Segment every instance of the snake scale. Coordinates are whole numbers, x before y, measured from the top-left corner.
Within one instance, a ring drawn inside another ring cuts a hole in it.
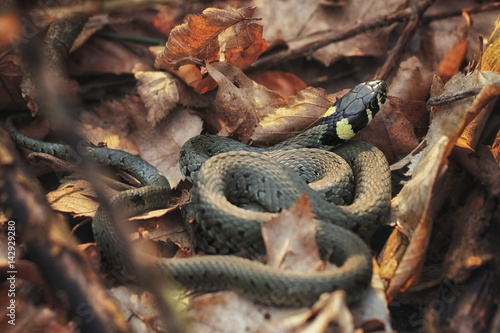
[[[161,274],[168,278],[172,277],[190,290],[203,291],[234,290],[261,303],[282,306],[310,306],[322,293],[345,289],[348,303],[359,301],[370,283],[372,274],[371,253],[366,244],[355,232],[365,239],[369,238],[388,212],[390,199],[390,175],[387,162],[383,154],[370,144],[359,142],[346,142],[369,123],[384,103],[387,95],[387,85],[382,81],[370,81],[358,85],[331,106],[315,126],[304,132],[269,148],[251,147],[229,139],[212,135],[200,135],[189,140],[181,149],[180,158],[181,170],[194,184],[191,194],[190,214],[195,217],[197,246],[205,252],[217,255],[180,259],[159,258],[155,263]],[[317,231],[316,235],[321,257],[338,265],[339,270],[306,273],[281,271],[252,260],[222,254],[245,250],[251,253],[262,253],[264,249],[261,233],[261,225],[284,209],[289,208],[305,192],[311,203]],[[164,207],[170,195],[169,181],[152,166],[143,160],[126,152],[105,148],[86,147],[84,155],[98,162],[127,172],[141,182],[144,187],[120,192],[113,196],[110,207],[120,210],[122,216],[130,217],[148,210]],[[122,269],[129,260],[123,253],[123,245],[116,238],[106,210],[100,205],[93,221],[93,232],[104,260],[112,269]],[[43,142],[24,135],[15,127],[20,118],[14,115],[7,120],[6,129],[17,143],[32,151],[47,153],[63,159],[71,159],[75,154],[68,145]],[[333,180],[339,187],[324,186],[324,179]]]

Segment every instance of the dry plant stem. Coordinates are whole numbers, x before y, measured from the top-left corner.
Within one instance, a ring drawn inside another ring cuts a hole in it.
[[[471,89],[458,92],[456,94],[450,95],[442,95],[430,98],[427,103],[427,108],[445,105],[454,102],[476,95],[480,92],[482,88],[480,87],[478,88],[473,88]]]
[[[16,233],[21,241],[26,245],[28,255],[37,266],[45,281],[55,292],[65,304],[69,320],[74,320],[82,331],[97,332],[127,332],[127,325],[119,310],[99,283],[99,279],[94,273],[85,257],[82,257],[76,246],[76,243],[66,228],[51,209],[42,193],[42,189],[37,181],[20,161],[20,158],[6,133],[2,131],[0,135],[0,189],[2,201],[2,206],[5,212],[16,224]]]
[[[419,1],[416,5],[411,7],[412,11],[397,43],[393,49],[388,52],[388,57],[382,67],[377,72],[374,77],[378,79],[386,80],[388,77],[390,72],[399,62],[409,42],[415,33],[421,21],[421,19],[426,10],[436,1],[434,0],[428,0],[424,1]]]

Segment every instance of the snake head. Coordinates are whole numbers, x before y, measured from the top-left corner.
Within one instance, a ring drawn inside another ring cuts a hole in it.
[[[335,146],[344,142],[350,139],[369,124],[386,100],[388,92],[387,84],[381,80],[375,80],[373,81],[365,82],[357,85],[335,103],[324,115],[321,124],[326,125],[325,134],[322,139],[322,143],[327,146]]]
[[[369,124],[375,115],[380,109],[384,102],[385,103],[388,91],[387,85],[384,81],[376,80],[359,84],[340,99],[339,99],[335,105],[337,109],[336,113],[342,114],[343,118],[348,119],[349,124],[352,126],[352,130],[356,133]]]

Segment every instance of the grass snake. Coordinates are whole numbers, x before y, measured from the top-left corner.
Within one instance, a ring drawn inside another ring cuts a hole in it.
[[[369,123],[384,103],[387,95],[387,85],[382,81],[372,81],[359,84],[335,103],[312,128],[272,147],[256,148],[225,138],[213,135],[202,135],[192,138],[181,148],[180,167],[185,176],[194,183],[188,212],[196,221],[196,238],[199,249],[216,255],[182,259],[159,258],[156,262],[159,271],[168,278],[173,278],[189,289],[202,291],[235,290],[261,303],[282,306],[310,306],[322,293],[345,289],[348,302],[359,301],[370,282],[372,274],[371,253],[364,241],[352,231],[368,239],[388,212],[390,197],[390,175],[387,162],[383,154],[370,144],[359,142],[346,142]],[[339,270],[307,273],[280,271],[255,261],[223,254],[245,250],[251,253],[262,253],[264,249],[261,233],[261,225],[284,209],[289,208],[305,192],[311,203],[317,229],[316,238],[322,259],[331,261],[339,266]],[[105,148],[86,147],[83,154],[99,163],[125,171],[142,183],[143,187],[117,193],[111,200],[111,207],[120,210],[122,216],[130,217],[148,210],[164,207],[170,196],[170,186],[168,180],[150,164],[137,157],[122,151]],[[94,236],[105,262],[114,269],[122,269],[130,259],[124,256],[123,245],[116,238],[106,210],[100,205],[93,221]],[[29,137],[17,130],[15,122],[21,120],[14,115],[7,120],[6,129],[16,142],[29,150],[50,154],[66,160],[76,155],[68,145],[44,142]],[[329,182],[338,184],[332,187]]]

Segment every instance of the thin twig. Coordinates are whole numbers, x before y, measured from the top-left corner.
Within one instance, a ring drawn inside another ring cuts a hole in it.
[[[412,8],[412,12],[399,38],[397,43],[393,49],[388,52],[388,57],[385,62],[383,66],[377,71],[375,78],[380,79],[387,79],[391,70],[398,64],[409,42],[415,33],[418,26],[424,13],[436,0],[427,0],[425,1],[420,1]]]
[[[461,91],[450,95],[441,95],[434,97],[430,98],[427,103],[427,108],[440,106],[449,104],[478,94],[482,88],[483,87],[476,87],[470,89]]]

